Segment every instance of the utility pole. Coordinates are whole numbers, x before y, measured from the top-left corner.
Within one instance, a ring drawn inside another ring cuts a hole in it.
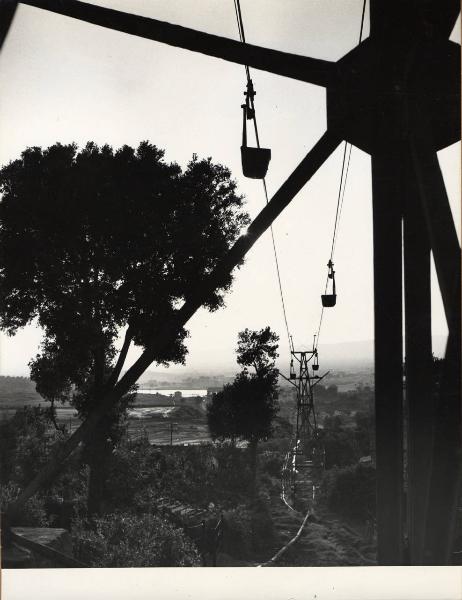
[[[170,446],[174,445],[173,444],[173,430],[177,425],[177,423],[170,422]]]

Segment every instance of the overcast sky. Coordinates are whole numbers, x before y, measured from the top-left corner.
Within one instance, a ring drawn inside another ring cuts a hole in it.
[[[243,67],[20,5],[0,58],[0,165],[16,158],[25,147],[75,142],[83,146],[88,140],[118,146],[127,144],[135,146],[145,138],[166,150],[166,157],[184,166],[194,152],[229,166],[247,200],[247,211],[254,217],[264,205],[262,183],[243,178],[240,165],[241,109],[245,80]],[[343,149],[341,145],[283,213],[274,226],[290,329],[297,347],[310,345],[319,320],[321,291],[324,285],[332,235]],[[335,260],[338,294],[338,306],[325,312],[319,352],[331,344],[373,339],[372,234],[370,157],[353,147]],[[226,298],[226,308],[212,314],[200,310],[190,322],[188,369],[235,369],[234,354],[237,332],[246,327],[254,329],[269,325],[281,336],[280,355],[286,360],[288,350],[269,233],[255,245],[236,277],[232,292]],[[362,0],[241,0],[247,42],[318,58],[337,60],[358,43]],[[273,150],[267,181],[270,197],[326,129],[325,89],[254,70],[252,74],[257,93],[256,104],[262,145]],[[99,4],[238,39],[233,0],[110,0]],[[41,332],[31,327],[12,338],[0,337],[0,374],[28,374],[27,363],[37,350]],[[460,222],[460,144],[456,144],[438,154],[458,227]],[[434,334],[446,334],[446,326],[438,291],[433,287]],[[369,34],[367,13],[363,37]],[[460,41],[456,33],[451,39]]]

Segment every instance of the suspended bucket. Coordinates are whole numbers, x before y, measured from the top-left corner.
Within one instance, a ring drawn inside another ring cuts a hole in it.
[[[324,307],[332,307],[336,305],[336,299],[337,295],[335,294],[324,294],[326,295],[321,295],[322,305]]]
[[[291,360],[290,367],[290,372],[289,376],[290,380],[295,380],[296,378],[296,373],[294,367],[293,360]]]
[[[322,305],[324,307],[332,307],[336,305],[336,297],[337,297],[336,293],[335,272],[333,269],[333,263],[330,259],[328,265],[329,270],[328,273],[328,278],[332,280],[332,285],[333,289],[331,294],[325,294],[321,295]]]
[[[312,367],[313,371],[318,371],[319,369],[319,364],[313,364]]]
[[[241,154],[242,168],[244,176],[253,179],[262,179],[266,176],[271,156],[271,150],[264,148],[258,148],[245,146],[241,146]]]

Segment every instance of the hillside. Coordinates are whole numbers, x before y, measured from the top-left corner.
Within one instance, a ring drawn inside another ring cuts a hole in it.
[[[35,391],[35,383],[28,378],[24,377],[0,376],[0,408],[19,408],[23,406],[32,406],[44,401],[42,397]]]

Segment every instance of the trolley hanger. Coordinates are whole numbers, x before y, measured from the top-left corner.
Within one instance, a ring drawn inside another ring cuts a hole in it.
[[[319,370],[318,353],[316,349],[314,352],[314,360],[312,365],[312,369],[313,371],[317,371]]]
[[[296,379],[296,373],[295,371],[293,357],[290,362],[290,369],[289,376],[290,380],[292,380]]]
[[[335,276],[335,272],[333,268],[334,265],[331,258],[328,263],[328,279],[332,280],[332,294],[322,294],[321,297],[323,307],[332,307],[336,305],[336,291]]]
[[[314,358],[312,366],[312,370],[314,371],[318,371],[319,369],[318,353],[316,345],[316,334],[314,334],[313,339],[313,356]]]
[[[255,179],[264,179],[266,175],[271,157],[271,150],[266,148],[260,148],[259,141],[257,137],[257,147],[251,147],[247,145],[247,120],[253,120],[255,125],[255,116],[254,97],[256,93],[253,87],[252,80],[249,78],[247,82],[247,89],[244,93],[246,100],[241,106],[243,110],[243,127],[241,153],[242,168],[244,176]]]

